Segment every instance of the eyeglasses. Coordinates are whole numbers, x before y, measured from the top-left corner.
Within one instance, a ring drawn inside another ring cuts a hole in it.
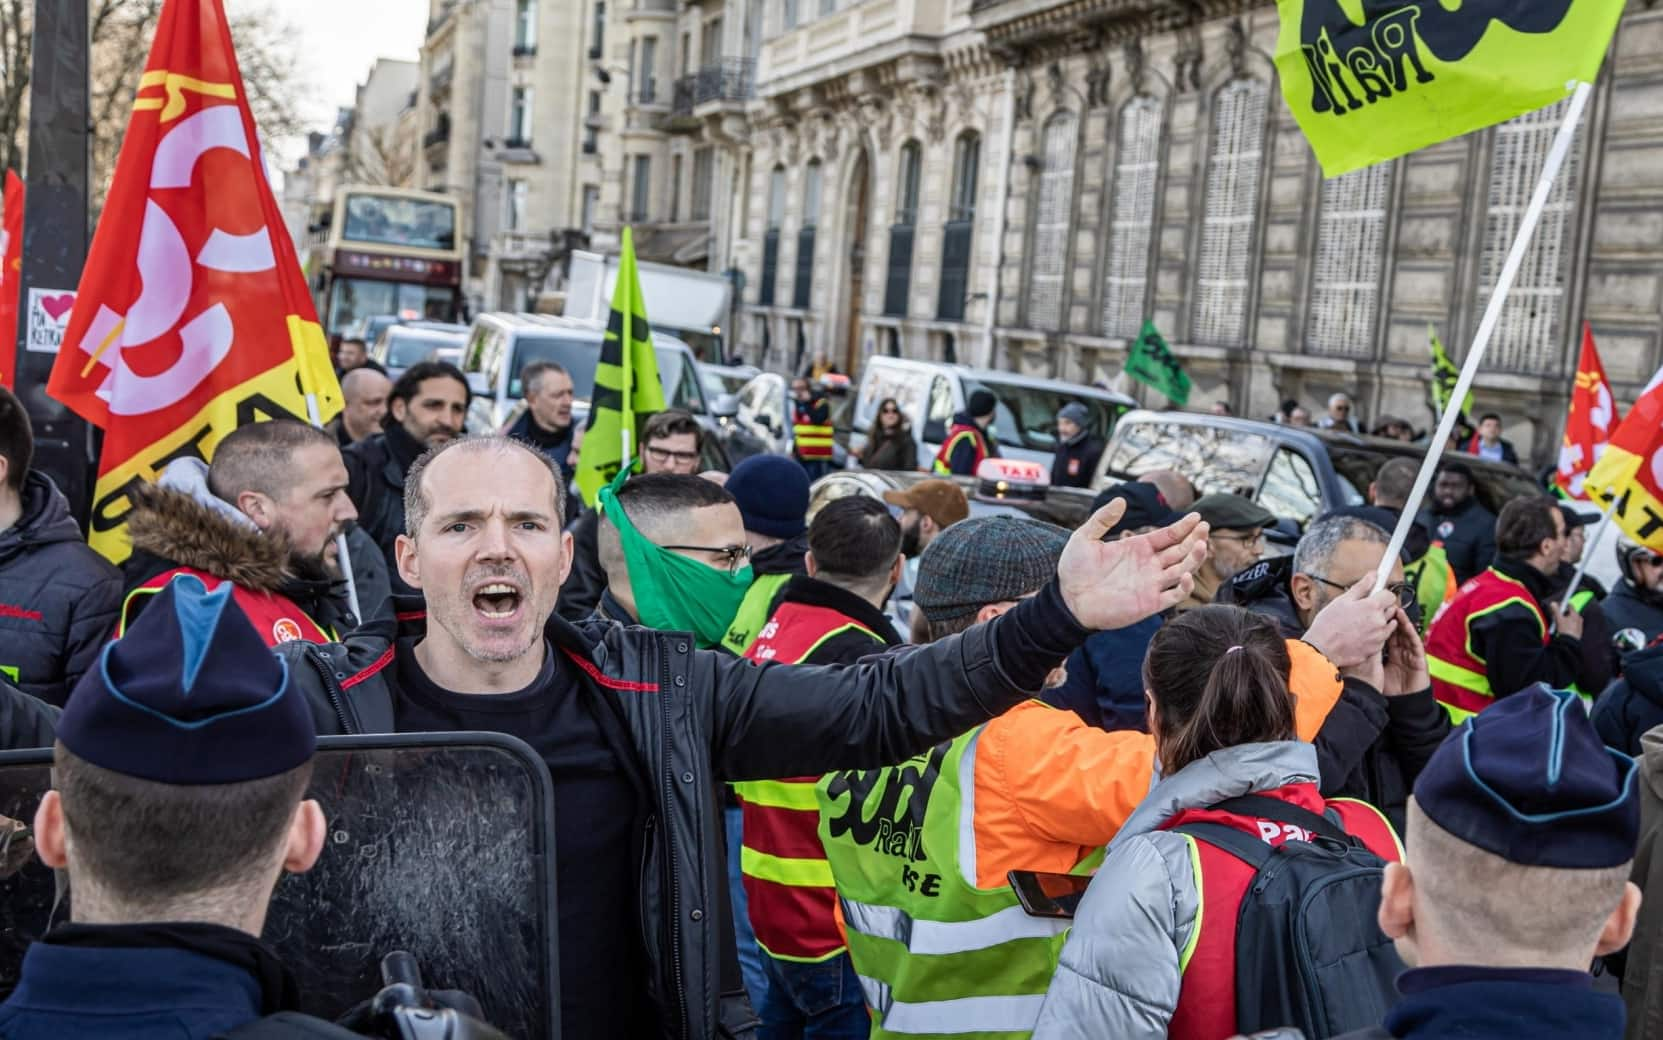
[[[880,410],[880,414],[887,415],[895,414],[896,415],[900,414],[899,409],[892,407],[887,407]]]
[[[1264,543],[1264,535],[1262,530],[1249,534],[1234,534],[1222,532],[1211,533],[1210,537],[1226,540],[1240,542],[1246,547],[1258,546]]]
[[[720,547],[681,545],[664,545],[661,549],[673,551],[705,553],[721,557],[723,561],[722,565],[730,575],[736,574],[749,563],[752,553],[750,545],[731,545]]]
[[[1397,597],[1399,604],[1406,612],[1418,603],[1418,595],[1414,586],[1405,582],[1392,584],[1385,586]],[[1343,592],[1348,590],[1348,586],[1335,582],[1314,573],[1304,572],[1306,576],[1325,585]]]
[[[675,451],[649,446],[644,449],[644,455],[654,462],[661,465],[673,462],[681,464],[690,464],[696,462],[699,457],[699,452]]]

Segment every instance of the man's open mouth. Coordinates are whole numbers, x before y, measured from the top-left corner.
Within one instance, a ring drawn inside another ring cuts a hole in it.
[[[471,600],[475,609],[486,620],[501,620],[513,617],[519,609],[522,597],[520,590],[514,585],[503,582],[491,582],[480,587]]]

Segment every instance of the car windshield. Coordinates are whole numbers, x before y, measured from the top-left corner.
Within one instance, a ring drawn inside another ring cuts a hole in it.
[[[417,199],[359,193],[350,195],[346,201],[345,221],[341,236],[344,241],[451,251],[455,245],[455,208],[453,204]]]
[[[457,354],[464,338],[460,335],[446,336],[394,329],[387,332],[388,344],[385,365],[397,368],[408,368],[422,361],[438,357],[444,348],[451,348]]]
[[[749,381],[749,377],[742,374],[725,372],[706,368],[701,371],[701,377],[707,396],[714,397],[726,394],[738,394]]]
[[[518,336],[507,391],[508,398],[514,401],[524,396],[521,373],[527,365],[535,361],[550,361],[560,364],[572,379],[574,398],[585,402],[592,398],[601,345],[598,339],[521,332]],[[655,347],[660,373],[660,381],[669,400],[681,376],[682,355],[672,347]]]
[[[1141,422],[1117,426],[1107,463],[1110,476],[1134,478],[1157,469],[1171,468],[1191,479],[1200,494],[1227,492],[1255,496],[1273,447],[1269,437],[1211,426],[1158,422]]]
[[[964,386],[966,398],[980,388],[992,392],[998,403],[993,427],[1001,442],[1041,451],[1054,451],[1057,445],[1056,414],[1063,406],[1070,403],[1082,403],[1091,415],[1086,426],[1092,435],[1106,439],[1123,408],[1101,398],[1080,396],[1060,390],[987,380],[966,379]]]

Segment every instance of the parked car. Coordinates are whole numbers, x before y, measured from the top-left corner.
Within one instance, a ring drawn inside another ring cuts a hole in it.
[[[727,452],[736,463],[750,456],[762,454],[792,455],[794,444],[789,397],[791,380],[774,373],[761,373],[747,382],[738,393],[719,399],[713,407]],[[843,469],[848,463],[849,421],[854,399],[845,383],[826,387],[834,434],[832,468]]]
[[[385,329],[407,320],[396,314],[369,315],[342,330],[341,339],[358,339],[368,346],[377,342]]]
[[[428,359],[442,360],[457,364],[461,358],[469,330],[466,325],[424,321],[394,323],[386,327],[370,349],[370,357],[380,363],[387,371],[389,378],[396,380],[409,367]]]
[[[928,468],[941,446],[955,414],[965,408],[970,395],[980,388],[992,392],[998,403],[993,428],[1005,457],[1050,464],[1056,449],[1055,416],[1063,405],[1077,401],[1090,411],[1089,432],[1107,440],[1122,414],[1137,407],[1133,399],[1111,391],[1055,380],[951,364],[873,355],[862,372],[849,420],[851,448],[862,448],[881,400],[894,397],[909,420],[919,444],[919,466]]]
[[[1314,517],[1337,507],[1364,504],[1375,474],[1386,461],[1395,457],[1424,458],[1426,446],[1332,430],[1288,426],[1248,419],[1189,413],[1138,410],[1122,415],[1100,464],[1096,486],[1134,478],[1156,469],[1173,468],[1189,478],[1200,493],[1231,492],[1255,499],[1282,521],[1272,537],[1288,545]],[[1544,492],[1532,474],[1520,467],[1446,451],[1472,467],[1481,503],[1495,513],[1511,498]]]
[[[1009,460],[987,460],[977,477],[959,476],[949,478],[963,488],[969,501],[971,516],[1016,515],[1043,520],[1072,530],[1089,518],[1095,493],[1084,489],[1049,486],[1049,468],[1031,469],[1038,464]],[[906,471],[845,470],[822,477],[811,486],[809,520],[829,502],[856,494],[882,499],[884,491],[904,489],[931,477],[930,473]]]
[[[575,417],[582,418],[588,415],[605,327],[599,322],[548,315],[490,312],[476,316],[470,330],[461,365],[469,380],[473,395],[468,424],[475,429],[502,429],[515,405],[524,397],[520,374],[531,361],[543,360],[561,363],[573,380]],[[653,339],[666,405],[691,412],[714,429],[692,354],[685,342],[655,333]]]

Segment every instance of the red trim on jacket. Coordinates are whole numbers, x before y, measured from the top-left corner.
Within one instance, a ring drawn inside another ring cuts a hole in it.
[[[627,681],[608,676],[601,672],[593,662],[569,648],[561,647],[561,651],[576,664],[594,681],[606,688],[624,692],[657,693],[661,687],[656,683],[650,683]]]
[[[342,682],[343,691],[358,685],[385,668],[393,662],[395,655],[394,647],[389,646],[375,661],[365,668]]]

